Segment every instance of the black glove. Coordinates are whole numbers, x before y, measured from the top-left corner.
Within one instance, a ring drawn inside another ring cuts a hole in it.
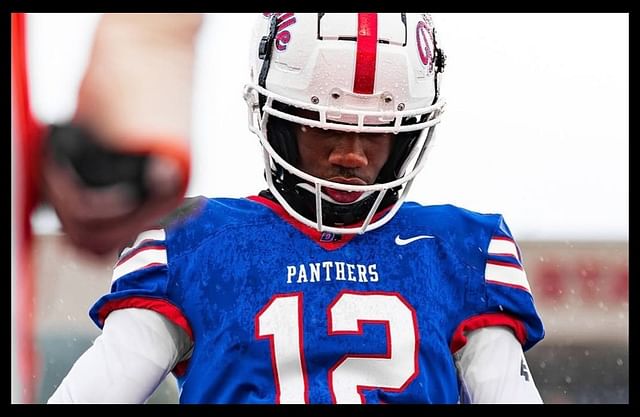
[[[87,187],[98,188],[119,184],[125,186],[128,193],[134,201],[139,202],[143,200],[148,196],[149,190],[145,183],[145,173],[150,159],[149,154],[136,154],[119,152],[104,147],[88,129],[73,123],[58,124],[49,126],[49,132],[44,144],[45,153],[59,164],[70,168]]]

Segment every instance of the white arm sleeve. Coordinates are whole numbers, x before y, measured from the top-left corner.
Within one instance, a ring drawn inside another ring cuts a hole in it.
[[[458,373],[462,386],[461,402],[478,403],[543,403],[531,375],[520,343],[509,328],[501,326],[493,326],[474,330],[467,335],[467,342],[465,346],[456,352],[454,356]]]
[[[150,310],[133,308],[112,311],[105,321],[102,334],[95,339],[94,343],[75,363],[72,368],[48,401],[49,404],[58,403],[142,403],[146,401],[177,363],[190,355],[192,342],[184,330],[160,314]]]

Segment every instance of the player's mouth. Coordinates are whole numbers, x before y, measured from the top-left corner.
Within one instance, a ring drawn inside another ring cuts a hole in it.
[[[336,202],[345,204],[352,203],[359,199],[363,192],[351,191],[347,191],[337,190],[332,188],[326,187],[322,187],[322,191],[326,194],[332,199]],[[361,185],[368,185],[365,181],[359,178],[355,177],[348,178],[340,177],[334,177],[327,179],[330,181],[346,184]]]

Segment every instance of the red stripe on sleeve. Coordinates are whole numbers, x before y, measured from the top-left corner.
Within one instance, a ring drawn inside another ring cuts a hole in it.
[[[179,308],[166,300],[146,297],[128,297],[128,298],[112,300],[103,305],[98,314],[98,319],[101,327],[109,313],[116,310],[126,308],[142,308],[154,311],[161,314],[184,330],[193,341],[193,333],[188,321]]]
[[[192,341],[194,340],[193,336],[193,332],[187,320],[178,307],[165,300],[145,297],[130,297],[125,299],[113,300],[106,303],[100,310],[98,314],[98,319],[101,327],[104,325],[104,321],[110,312],[125,308],[143,308],[151,310],[161,314],[184,330]],[[178,363],[172,371],[176,377],[181,376],[185,373],[189,363],[189,358]]]
[[[523,346],[526,340],[526,330],[523,323],[519,320],[509,315],[502,313],[487,313],[471,317],[461,322],[454,332],[450,344],[450,349],[453,354],[464,346],[467,342],[466,334],[474,330],[485,327],[494,326],[505,326],[511,328],[519,341]]]
[[[374,89],[376,60],[378,39],[377,38],[378,26],[377,13],[358,13],[357,47],[354,84],[354,92],[361,94],[372,94]]]

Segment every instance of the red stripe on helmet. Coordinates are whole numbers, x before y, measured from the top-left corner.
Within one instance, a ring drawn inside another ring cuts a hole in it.
[[[378,36],[378,24],[377,13],[358,13],[357,49],[356,56],[354,87],[354,93],[365,94],[372,94],[374,89]]]

